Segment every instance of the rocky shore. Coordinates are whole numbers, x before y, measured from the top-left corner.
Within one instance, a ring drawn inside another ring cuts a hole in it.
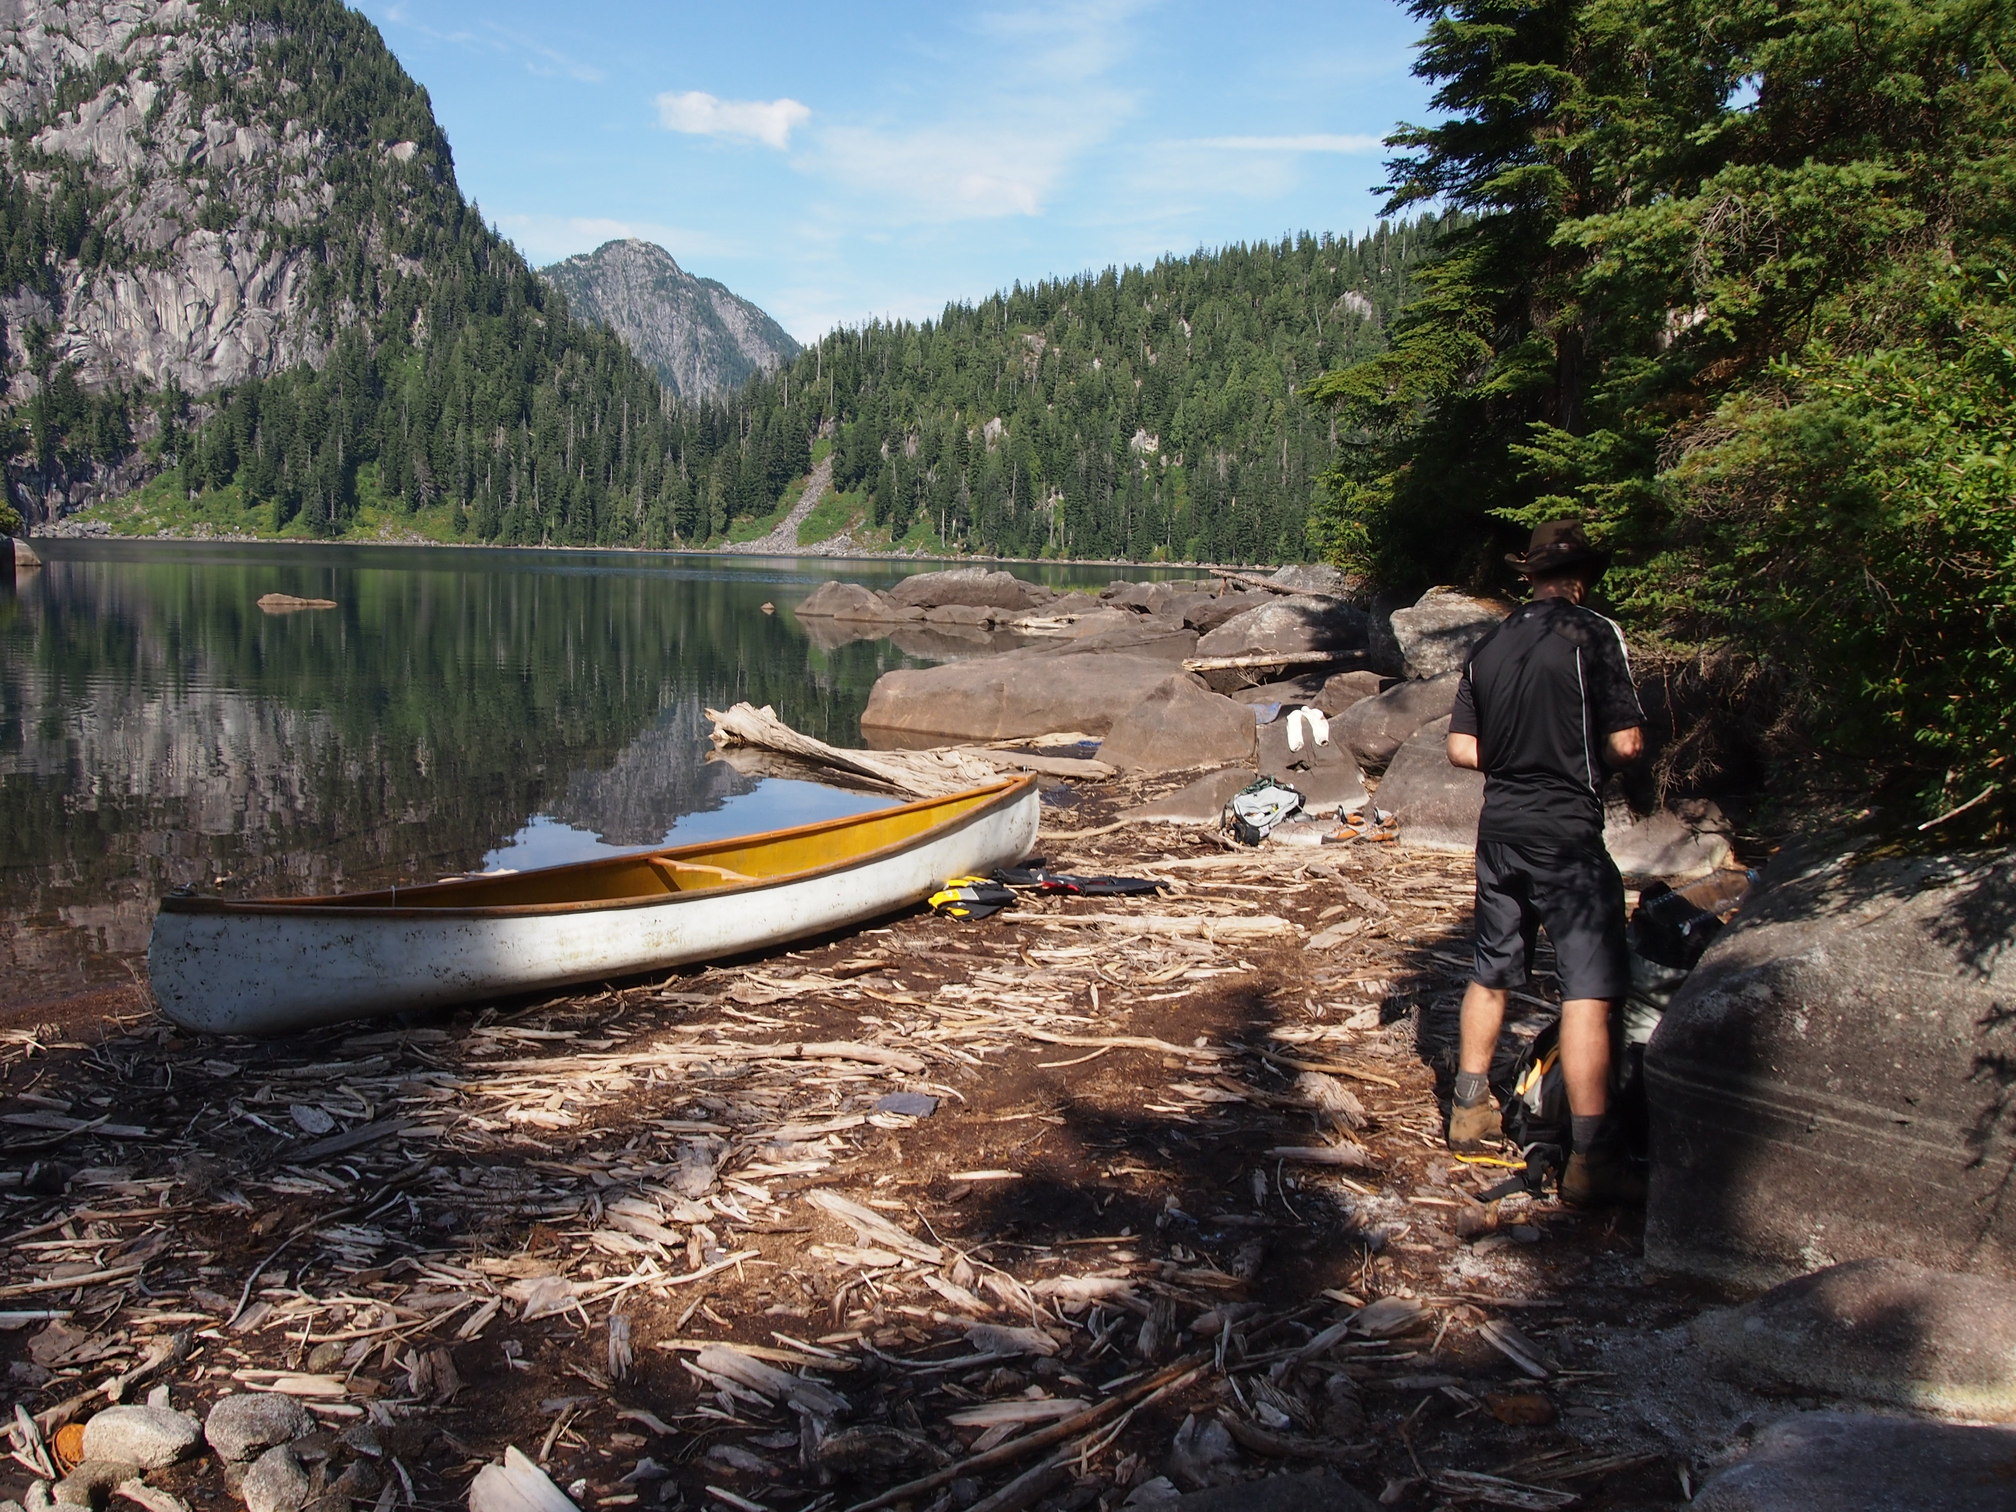
[[[1355,778],[1384,804],[1445,709],[1452,623],[1488,605],[1355,606],[1363,644],[1320,646],[1336,663],[1195,668],[1148,641],[1205,635],[1323,585],[1278,583],[1127,606],[1135,591],[987,606],[1023,620],[1130,616],[977,663],[1143,662],[1160,676],[1098,732],[1047,729],[992,756],[1046,769],[1042,854],[1055,871],[1152,878],[1156,898],[1033,895],[975,925],[918,911],[797,950],[542,1000],[264,1041],[192,1039],[132,1011],[0,1035],[1,1344],[17,1409],[9,1495],[26,1512],[129,1502],[153,1512],[394,1512],[403,1506],[963,1511],[1502,1507],[1783,1512],[2004,1506],[2016,1421],[2016,1246],[1998,1194],[2012,1155],[2001,1062],[2016,862],[1786,851],[1674,998],[1647,1058],[1655,1168],[1649,1214],[1578,1212],[1524,1192],[1486,1198],[1508,1169],[1449,1155],[1438,1130],[1467,958],[1468,858],[1398,842],[1317,843],[1327,823],[1247,848],[1222,837],[1209,793],[1250,768],[1121,766],[1130,728],[1150,752],[1228,704],[1246,721],[1253,771],[1296,757],[1270,705],[1326,710],[1335,751],[1302,776]],[[1545,956],[1513,1028],[1531,1035],[1552,1012]]]

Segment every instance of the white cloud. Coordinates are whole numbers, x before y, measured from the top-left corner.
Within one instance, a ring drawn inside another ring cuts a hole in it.
[[[1380,151],[1385,145],[1382,137],[1368,134],[1317,134],[1262,136],[1229,136],[1197,139],[1189,144],[1197,147],[1243,152],[1364,154]]]
[[[937,81],[947,103],[935,118],[891,123],[864,121],[824,126],[793,165],[835,188],[859,197],[853,208],[881,221],[938,222],[1041,216],[1086,155],[1106,143],[1138,106],[1137,94],[1111,78],[1133,49],[1132,20],[1149,6],[1149,0],[1072,1],[983,14],[972,26],[981,45],[921,61],[916,71]]]
[[[884,206],[902,205],[910,215],[927,220],[953,220],[1041,214],[1046,197],[1071,157],[1073,144],[1062,137],[979,124],[909,132],[850,127],[828,129],[804,165],[828,181],[871,195]]]
[[[791,131],[811,118],[811,109],[794,99],[782,98],[772,101],[727,101],[702,91],[666,92],[655,96],[660,120],[667,129],[688,134],[750,138],[780,150],[788,148]]]

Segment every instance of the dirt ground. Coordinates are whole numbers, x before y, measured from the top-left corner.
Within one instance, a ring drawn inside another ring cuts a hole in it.
[[[188,1039],[132,1001],[54,1026],[0,1029],[0,1329],[16,1423],[10,1494],[35,1506],[34,1477],[107,1402],[159,1396],[196,1415],[235,1390],[296,1395],[324,1429],[300,1446],[317,1512],[461,1506],[478,1469],[515,1445],[583,1508],[1145,1508],[1181,1490],[1319,1466],[1389,1506],[1673,1507],[1765,1417],[1783,1411],[1700,1374],[1684,1326],[1712,1298],[1645,1273],[1634,1214],[1580,1212],[1527,1196],[1476,1202],[1505,1169],[1456,1160],[1441,1146],[1437,1078],[1467,965],[1469,862],[1370,842],[1244,850],[1198,830],[1103,826],[1135,790],[1107,784],[1052,792],[1043,850],[1054,869],[1162,878],[1161,898],[1036,897],[970,925],[918,912],[793,952],[560,998],[262,1041]],[[207,1454],[123,1488],[154,1511],[235,1506],[235,1475]]]

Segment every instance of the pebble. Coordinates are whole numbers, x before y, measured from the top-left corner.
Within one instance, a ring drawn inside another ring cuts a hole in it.
[[[103,1460],[135,1465],[143,1469],[163,1468],[179,1461],[198,1445],[202,1428],[194,1417],[163,1406],[122,1405],[104,1408],[85,1424],[83,1447],[85,1460]]]
[[[274,1392],[251,1392],[222,1397],[210,1411],[203,1428],[204,1436],[221,1459],[229,1463],[242,1462],[275,1445],[286,1444],[313,1431],[316,1424],[305,1407],[295,1398]]]
[[[57,1506],[102,1508],[114,1487],[139,1475],[139,1467],[131,1463],[88,1457],[73,1468],[68,1476],[56,1484],[54,1494]]]
[[[309,1478],[300,1461],[289,1447],[282,1445],[268,1449],[255,1460],[243,1476],[239,1490],[250,1512],[299,1512],[306,1502],[311,1488]]]

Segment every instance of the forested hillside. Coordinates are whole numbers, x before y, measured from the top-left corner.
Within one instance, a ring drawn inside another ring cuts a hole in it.
[[[1165,259],[1152,266],[1021,286],[920,325],[880,324],[827,337],[786,373],[747,392],[737,423],[720,427],[728,448],[693,469],[700,486],[692,532],[775,501],[774,492],[736,488],[757,457],[813,428],[834,427],[836,486],[858,503],[857,517],[881,539],[1025,556],[1279,560],[1303,557],[1316,483],[1336,455],[1333,424],[1297,394],[1326,367],[1383,349],[1385,321],[1403,300],[1435,222],[1390,224],[1359,240],[1306,237]]]
[[[813,533],[851,529],[859,543],[1039,555],[1269,559],[1304,556],[1316,481],[1335,457],[1333,424],[1297,396],[1318,373],[1378,351],[1435,222],[1390,225],[1359,241],[1303,236],[1014,289],[922,324],[875,324],[829,336],[790,367],[724,399],[678,405],[616,336],[583,321],[463,199],[430,105],[367,20],[335,0],[171,0],[149,12],[114,0],[24,0],[0,24],[0,288],[7,384],[0,423],[10,502],[43,521],[152,480],[106,513],[130,530],[191,527],[318,536],[358,530],[507,543],[694,545],[750,534],[829,444],[839,486]]]
[[[0,21],[0,277],[8,385],[0,421],[10,498],[32,517],[49,517],[166,468],[156,498],[208,492],[205,516],[241,528],[339,534],[367,508],[431,511],[458,538],[568,541],[634,538],[647,504],[664,499],[677,451],[657,380],[608,331],[585,325],[463,199],[426,95],[401,69],[370,22],[335,0],[174,0],[150,10],[111,0],[25,0]]]
[[[1833,754],[1870,763],[1932,817],[1967,804],[1973,821],[2011,817],[2009,704],[2016,689],[2016,126],[2016,16],[1991,0],[1806,0],[1796,5],[1689,0],[1416,0],[1428,29],[1415,70],[1437,86],[1441,124],[1402,133],[1389,211],[1435,202],[1475,217],[1445,240],[1386,351],[1317,385],[1349,430],[1322,526],[1331,553],[1396,585],[1504,579],[1498,556],[1538,520],[1574,512],[1620,553],[1607,588],[1638,631],[1713,655],[1732,647],[1774,688],[1771,714]]]
[[[1327,368],[1376,351],[1440,222],[1429,219],[1383,226],[1358,241],[1305,236],[1018,288],[923,323],[876,323],[828,335],[789,366],[717,401],[665,403],[611,337],[561,327],[551,294],[544,313],[515,264],[496,286],[472,276],[450,284],[496,312],[472,323],[453,309],[345,333],[319,371],[240,385],[215,397],[216,415],[191,433],[167,431],[178,468],[151,491],[156,500],[205,495],[195,508],[212,525],[340,533],[368,499],[372,524],[408,527],[438,538],[529,544],[695,546],[759,533],[820,450],[833,449],[836,488],[804,543],[852,529],[855,544],[1018,555],[1262,561],[1303,558],[1319,480],[1336,458],[1335,426],[1298,392]]]

